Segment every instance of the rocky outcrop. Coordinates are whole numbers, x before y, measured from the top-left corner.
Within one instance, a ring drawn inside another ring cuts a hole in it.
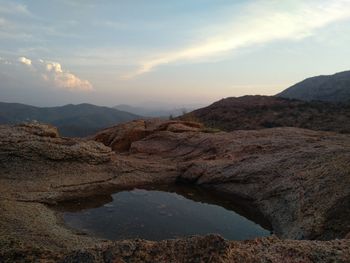
[[[178,174],[177,179],[251,200],[255,203],[270,221],[276,234],[283,237],[302,239],[327,239],[343,237],[350,228],[345,227],[345,221],[350,222],[343,217],[343,222],[334,225],[343,225],[341,232],[325,235],[324,231],[327,225],[333,225],[331,217],[325,215],[331,210],[339,206],[338,212],[347,208],[348,202],[342,201],[350,196],[350,136],[291,128],[277,128],[258,131],[239,131],[231,133],[186,133],[178,134],[167,132],[155,133],[144,139],[133,143],[129,151],[134,155],[146,156],[151,159],[160,159],[160,162],[170,161],[176,163]],[[326,221],[326,216],[331,221]],[[334,215],[340,213],[330,213]]]
[[[92,194],[98,189],[133,186],[140,184],[147,184],[156,182],[160,180],[166,183],[175,177],[174,167],[167,164],[159,164],[115,155],[111,148],[95,141],[69,138],[53,137],[51,126],[34,124],[13,126],[0,126],[1,141],[0,146],[1,155],[0,170],[0,186],[7,191],[0,191],[0,197],[29,201],[34,200],[48,203]]]
[[[105,145],[111,147],[114,151],[119,152],[124,152],[129,150],[132,143],[141,140],[146,137],[156,132],[164,131],[168,131],[176,133],[189,132],[194,132],[203,129],[203,125],[195,122],[183,121],[165,121],[154,119],[156,120],[138,120],[122,124],[109,128],[102,130],[91,138],[96,141],[101,142]]]
[[[11,128],[7,126],[1,126],[1,134],[3,137],[1,142],[2,152],[9,157],[15,157],[25,159],[31,158],[33,160],[49,160],[62,162],[67,161],[96,164],[110,162],[112,153],[111,149],[93,141],[89,141],[75,140],[67,138],[60,138],[57,129],[49,125],[43,125],[34,123],[15,126]]]
[[[54,128],[37,124],[14,126],[0,126],[0,211],[0,261],[17,261],[35,259],[68,262],[84,261],[89,262],[167,262],[171,261],[184,262],[266,262],[318,262],[346,262],[350,260],[349,239],[333,240],[337,238],[345,238],[350,231],[349,217],[350,181],[350,136],[327,132],[320,132],[294,128],[277,128],[254,131],[245,131],[209,133],[199,125],[189,122],[135,121],[103,130],[94,137],[98,142],[91,140],[60,138]],[[183,181],[230,195],[233,203],[237,196],[250,201],[269,221],[277,237],[263,238],[250,241],[238,242],[227,241],[215,236],[202,237],[156,242],[138,240],[115,242],[101,240],[69,230],[61,222],[60,215],[45,205],[68,199],[93,195],[101,192],[149,184],[171,184],[177,181]],[[300,239],[326,239],[331,241],[284,240],[279,238]],[[127,146],[122,145],[127,140]]]
[[[36,122],[30,122],[32,123],[27,123],[19,124],[18,126],[23,128],[24,131],[30,134],[37,135],[43,137],[50,137],[55,138],[59,137],[59,134],[57,128],[51,125],[47,124],[40,124]]]

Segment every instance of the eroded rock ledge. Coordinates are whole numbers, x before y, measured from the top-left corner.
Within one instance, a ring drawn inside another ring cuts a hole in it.
[[[104,130],[88,140],[65,138],[60,138],[54,127],[37,124],[13,126],[0,126],[0,248],[0,261],[19,259],[44,259],[50,261],[64,260],[71,263],[77,258],[86,262],[107,262],[168,261],[259,262],[312,262],[348,262],[350,258],[350,240],[344,239],[350,231],[349,213],[350,201],[350,136],[292,128],[279,128],[254,131],[238,131],[230,133],[208,131],[198,124],[189,122],[135,121]],[[109,189],[117,189],[150,184],[171,184],[179,180],[209,188],[252,201],[270,222],[278,237],[264,238],[243,242],[226,241],[216,236],[198,237],[160,242],[138,241],[111,242],[77,234],[62,225],[57,214],[45,205],[68,199],[87,196]],[[300,239],[315,239],[332,241],[300,241]],[[294,241],[278,238],[299,239]]]

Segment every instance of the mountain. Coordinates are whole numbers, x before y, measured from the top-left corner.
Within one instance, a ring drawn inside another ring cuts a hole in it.
[[[296,84],[280,93],[276,96],[285,98],[298,99],[308,101],[316,100],[320,101],[333,102],[350,102],[350,71],[345,71],[337,74],[326,76],[320,76],[309,78],[301,82]]]
[[[345,133],[350,133],[350,104],[337,104],[317,101],[309,102],[288,99],[271,96],[245,96],[237,98],[235,97],[226,98],[216,102],[207,107],[199,109],[184,115],[178,119],[186,120],[199,121],[209,127],[216,128],[227,131],[240,130],[246,130],[279,127],[297,127],[316,130],[333,131]]]
[[[49,123],[58,127],[60,134],[64,136],[75,137],[82,137],[94,134],[98,130],[120,123],[140,118],[140,116],[112,108],[98,106],[90,104],[85,104],[73,105],[71,104],[59,107],[37,107],[23,104],[13,103],[8,103],[0,102],[0,124],[12,124],[35,120],[41,122]]]
[[[173,117],[177,117],[184,114],[184,112],[188,112],[193,110],[196,108],[194,107],[173,108],[159,107],[146,107],[132,106],[124,104],[120,104],[122,105],[118,105],[114,106],[114,108],[122,111],[126,111],[137,115],[154,118],[162,118],[167,119],[172,116]]]

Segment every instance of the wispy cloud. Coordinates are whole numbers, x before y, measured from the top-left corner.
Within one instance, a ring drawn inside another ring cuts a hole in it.
[[[137,70],[123,77],[127,79],[149,72],[162,65],[178,62],[188,62],[215,57],[244,48],[280,40],[299,40],[312,35],[318,30],[330,24],[346,19],[350,18],[350,1],[346,0],[317,0],[303,1],[299,0],[291,1],[256,1],[248,6],[240,13],[244,14],[222,25],[216,27],[221,29],[216,33],[202,40],[198,40],[192,45],[176,50],[156,55],[146,60],[141,61]]]
[[[0,64],[3,64],[8,65],[12,64],[9,60],[5,59],[2,57],[0,57]]]
[[[5,2],[6,3],[1,3],[0,8],[0,14],[11,14],[26,15],[31,15],[31,14],[26,5],[21,4],[17,3]]]

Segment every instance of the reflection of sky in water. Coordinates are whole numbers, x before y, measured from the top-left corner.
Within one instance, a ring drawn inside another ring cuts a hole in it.
[[[179,194],[160,191],[156,191],[140,190],[136,190],[120,192],[112,195],[113,201],[92,209],[82,209],[76,212],[65,212],[64,217],[65,221],[70,227],[84,231],[90,232],[101,237],[111,239],[142,238],[152,240],[159,240],[191,235],[203,235],[211,233],[217,233],[228,239],[235,240],[251,239],[260,236],[265,236],[271,234],[267,230],[242,216],[218,205],[214,205],[191,200]],[[186,193],[187,196],[196,196],[195,191]]]

